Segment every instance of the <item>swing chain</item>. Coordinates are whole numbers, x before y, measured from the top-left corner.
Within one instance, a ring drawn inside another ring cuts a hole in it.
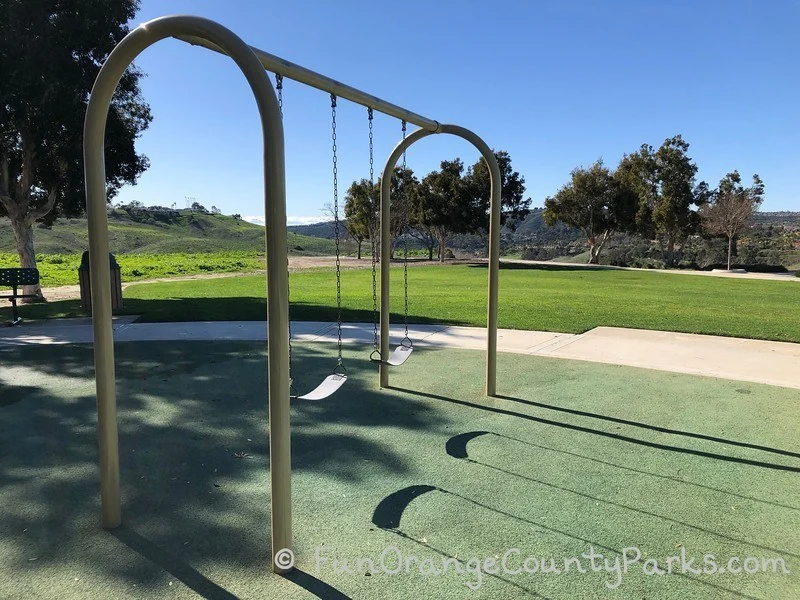
[[[276,82],[276,87],[279,107],[280,113],[283,118],[283,96],[282,92],[283,88],[283,75],[277,73],[275,74]]]
[[[291,315],[289,313],[288,324],[288,358],[289,394],[290,398],[297,398],[299,394],[294,384],[293,372],[292,347]],[[275,73],[278,104],[281,117],[283,119],[283,76]],[[289,258],[287,253],[287,302],[291,311],[291,295],[289,277]]]
[[[370,193],[369,191],[371,214],[371,218],[373,222],[371,241],[372,282],[373,300],[373,351],[370,356],[370,360],[379,361],[382,359],[379,348],[378,335],[378,314],[376,268],[377,260],[377,254],[379,247],[379,238],[377,244],[375,238],[379,230],[380,225],[374,221],[376,215],[374,193],[374,151],[373,128],[373,109],[368,106],[369,148]]]
[[[401,121],[402,136],[402,140],[405,141],[406,137],[407,129],[407,124],[405,120]],[[405,169],[406,167],[406,150],[404,149],[402,157],[402,168]]]
[[[338,368],[344,370],[342,355],[342,328],[341,295],[340,256],[340,241],[339,218],[338,191],[338,168],[336,134],[336,115],[337,99],[335,95],[331,93],[332,137],[333,169],[334,220],[336,267],[336,292],[337,314],[337,343],[338,353],[337,364],[334,370],[335,374]]]
[[[404,337],[401,344],[409,347],[413,346],[408,334],[409,303],[408,296],[408,242],[406,233],[408,212],[406,214],[401,233],[403,237],[403,265],[404,287]],[[405,177],[406,171],[406,152],[404,148],[402,159],[402,176]],[[406,121],[402,119],[402,139],[406,140],[407,126]],[[408,211],[408,192],[404,188],[406,211]]]
[[[370,175],[370,183],[373,184],[374,182],[374,157],[373,134],[373,109],[368,107],[367,112],[368,110],[369,138],[369,153]],[[371,189],[371,194],[375,191]]]

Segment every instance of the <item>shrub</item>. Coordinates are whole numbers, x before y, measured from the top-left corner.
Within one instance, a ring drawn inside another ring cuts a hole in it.
[[[59,255],[40,255],[38,262],[40,263],[59,264],[63,264],[66,262],[65,258]]]

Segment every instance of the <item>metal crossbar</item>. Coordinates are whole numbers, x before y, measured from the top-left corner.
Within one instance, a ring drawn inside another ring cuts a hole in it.
[[[416,125],[426,130],[436,133],[440,131],[441,124],[437,121],[423,116],[311,70],[252,46],[250,48],[266,70],[321,90],[342,98]],[[176,35],[175,38],[193,45],[201,46],[221,54],[227,54],[219,46],[205,39],[190,35]]]

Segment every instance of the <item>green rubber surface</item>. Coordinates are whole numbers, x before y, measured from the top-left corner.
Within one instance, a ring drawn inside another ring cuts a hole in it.
[[[391,372],[393,389],[378,391],[367,347],[349,347],[344,354],[350,380],[327,401],[293,404],[293,496],[296,569],[287,579],[270,573],[268,438],[265,353],[261,344],[238,342],[118,343],[117,372],[124,527],[110,533],[100,529],[92,354],[86,345],[0,348],[0,598],[206,598],[210,599],[357,598],[610,598],[653,599],[800,598],[800,445],[800,397],[796,390],[629,368],[509,354],[499,355],[498,389],[504,398],[483,397],[484,355],[478,351],[417,349],[405,365]],[[782,558],[789,573],[713,574],[646,575],[641,567],[646,558],[656,558],[661,569],[683,550],[702,568],[704,554],[715,554],[720,565],[732,557]],[[510,570],[519,569],[527,555],[564,567],[564,559],[595,551],[613,563],[625,547],[641,550],[641,560],[618,580],[614,571],[593,571],[588,558],[567,573],[491,573],[491,563],[478,574],[474,560],[507,556]],[[300,392],[310,390],[330,372],[335,355],[333,346],[306,344],[295,347],[295,374]],[[381,569],[382,552],[387,570],[393,570],[398,552],[411,566],[392,576]],[[447,558],[452,560],[445,575],[421,575]]]

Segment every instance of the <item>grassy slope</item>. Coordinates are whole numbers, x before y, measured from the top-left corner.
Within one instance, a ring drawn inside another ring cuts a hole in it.
[[[264,252],[264,228],[229,216],[182,213],[174,223],[154,225],[132,221],[123,211],[115,211],[109,218],[110,252],[123,254],[134,253],[154,254],[165,253],[232,251]],[[37,251],[41,254],[69,254],[80,253],[88,248],[88,231],[85,219],[59,219],[51,229],[35,229],[35,240]],[[334,241],[289,233],[288,245],[292,252],[307,254],[334,254]],[[15,253],[15,244],[12,232],[7,219],[0,219],[0,252]]]
[[[122,268],[123,281],[214,272],[248,272],[264,268],[264,228],[229,216],[183,213],[172,223],[158,225],[135,222],[122,211],[114,211],[109,218],[110,251],[115,253]],[[59,219],[51,229],[35,229],[35,238],[38,264],[43,286],[73,285],[77,283],[77,271],[83,251],[88,248],[88,231],[85,219]],[[332,255],[335,250],[334,241],[288,232],[289,254],[302,255]],[[0,267],[19,265],[12,231],[6,219],[0,219]]]
[[[579,333],[597,326],[617,326],[800,342],[800,289],[796,283],[761,280],[741,280],[636,271],[614,271],[548,267],[544,268],[505,268],[500,273],[500,327]],[[238,278],[136,285],[125,290],[125,313],[141,315],[146,321],[263,320],[265,311],[263,275]],[[480,326],[485,325],[486,268],[477,266],[415,267],[409,273],[411,322],[436,322]],[[292,318],[302,320],[334,320],[335,285],[333,272],[325,270],[292,274]],[[354,270],[342,272],[342,297],[345,321],[370,321],[372,302],[370,270]],[[30,317],[75,314],[77,302],[55,303],[49,305],[24,307]],[[392,311],[402,310],[402,270],[392,269]]]

